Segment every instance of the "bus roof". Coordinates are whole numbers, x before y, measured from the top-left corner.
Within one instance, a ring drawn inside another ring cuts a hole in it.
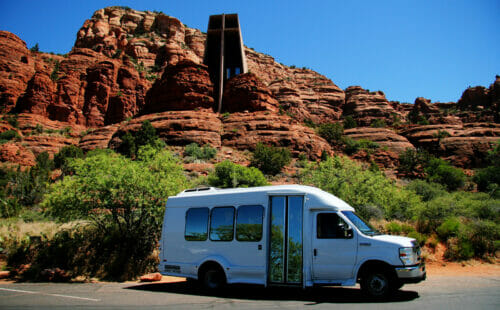
[[[272,196],[275,195],[305,195],[308,200],[307,205],[309,209],[333,209],[343,211],[354,211],[354,209],[345,202],[337,197],[329,193],[315,187],[300,185],[276,185],[274,186],[270,186],[243,188],[239,188],[221,189],[212,187],[208,188],[192,189],[186,190],[178,194],[179,195],[169,197],[169,200],[176,200],[186,198],[198,198],[209,199],[207,198],[217,199],[218,196],[222,197],[226,197],[234,195],[238,196],[248,194],[263,196],[262,195]]]

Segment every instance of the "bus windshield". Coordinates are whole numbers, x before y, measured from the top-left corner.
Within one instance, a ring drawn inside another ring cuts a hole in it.
[[[381,233],[370,225],[370,224],[366,222],[355,214],[354,212],[350,211],[342,211],[342,212],[363,234],[371,236],[376,235],[380,235]]]

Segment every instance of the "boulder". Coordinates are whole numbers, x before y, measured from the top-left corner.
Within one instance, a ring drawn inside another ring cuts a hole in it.
[[[162,275],[159,273],[149,273],[151,274],[147,274],[140,277],[140,281],[143,282],[152,282],[161,281],[162,279]]]

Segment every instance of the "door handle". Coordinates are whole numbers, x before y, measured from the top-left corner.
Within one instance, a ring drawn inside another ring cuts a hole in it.
[[[258,250],[262,250],[262,246],[260,243],[258,246]]]
[[[316,256],[317,256],[317,249],[314,249],[313,251],[313,255]]]

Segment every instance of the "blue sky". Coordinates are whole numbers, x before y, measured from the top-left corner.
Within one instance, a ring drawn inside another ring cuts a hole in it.
[[[118,5],[128,6],[138,10],[156,10],[177,18],[189,26],[206,30],[209,14],[239,13],[244,43],[258,51],[271,55],[280,63],[313,69],[326,76],[343,89],[351,85],[360,85],[366,89],[384,91],[388,99],[413,103],[416,97],[422,96],[439,102],[457,101],[466,87],[480,85],[489,86],[500,72],[500,0],[463,1],[459,0],[412,1],[408,0],[352,1],[281,0],[225,1],[221,0],[105,1],[92,0],[84,1],[75,0],[57,1],[0,0],[0,29],[13,32],[26,42],[29,48],[38,42],[42,51],[61,53],[67,53],[74,44],[77,32],[85,20],[91,17],[94,11],[107,6]]]

